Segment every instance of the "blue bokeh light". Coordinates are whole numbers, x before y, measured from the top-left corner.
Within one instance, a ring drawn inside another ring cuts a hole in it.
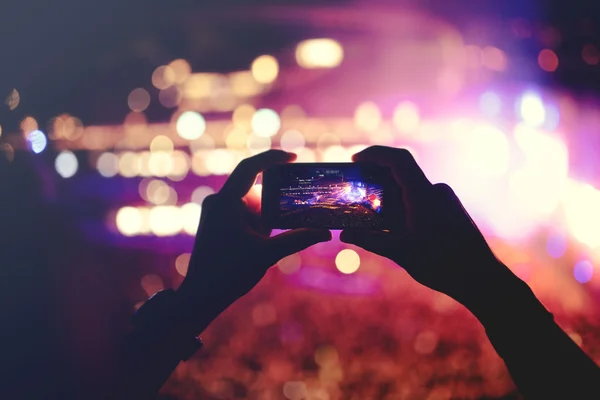
[[[45,149],[47,145],[47,139],[45,135],[42,131],[38,130],[34,130],[27,135],[27,139],[30,145],[32,151],[37,154],[41,153]]]
[[[579,283],[583,284],[589,282],[593,276],[594,268],[591,262],[587,260],[580,260],[575,266],[573,272],[574,277]]]
[[[481,95],[479,102],[479,106],[482,112],[487,116],[496,116],[501,112],[502,103],[500,97],[496,93],[488,91]]]
[[[554,258],[558,258],[562,257],[565,253],[567,248],[567,241],[565,236],[558,233],[553,233],[548,236],[546,247],[547,252],[550,256]]]

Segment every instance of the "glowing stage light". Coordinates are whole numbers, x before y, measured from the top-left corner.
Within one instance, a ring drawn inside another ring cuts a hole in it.
[[[411,102],[406,101],[399,104],[394,110],[392,120],[394,127],[401,133],[407,133],[405,134],[416,132],[419,126],[420,122],[419,110],[416,105]]]
[[[244,128],[251,128],[251,122],[256,110],[252,105],[248,104],[242,104],[236,108],[233,112],[232,117],[232,122],[237,126]]]
[[[141,112],[145,110],[149,105],[151,100],[149,92],[143,88],[136,88],[129,94],[127,102],[130,109],[135,112]]]
[[[496,93],[492,92],[485,92],[480,98],[479,102],[479,106],[484,115],[492,117],[500,114],[502,104],[500,97]]]
[[[160,180],[155,180],[150,181],[146,186],[145,195],[144,197],[150,202],[157,205],[165,204],[169,200],[171,189],[166,183]]]
[[[141,230],[142,226],[142,216],[140,212],[137,208],[128,206],[120,208],[116,215],[116,224],[118,229],[120,233],[126,236],[133,236],[139,234]]]
[[[164,152],[153,152],[150,156],[148,163],[148,169],[151,175],[159,177],[164,177],[170,175],[173,169],[173,159],[170,153]]]
[[[208,186],[198,186],[193,192],[191,196],[191,201],[197,204],[202,205],[203,202],[205,198],[214,193],[215,193],[214,189]]]
[[[77,172],[78,168],[78,162],[76,156],[70,151],[62,151],[57,157],[55,161],[55,168],[59,175],[64,178],[69,178],[73,176]]]
[[[270,109],[264,108],[256,111],[253,116],[251,122],[251,126],[254,134],[260,137],[270,137],[275,135],[279,131],[281,124],[279,116],[276,112]]]
[[[200,138],[204,133],[206,129],[206,122],[204,118],[199,113],[191,111],[186,111],[181,114],[177,120],[176,127],[179,136],[187,140],[194,140]]]
[[[339,252],[335,258],[335,262],[337,269],[341,272],[345,274],[351,274],[355,272],[359,269],[360,263],[360,258],[358,254],[354,250],[350,249],[344,249]]]
[[[189,171],[190,167],[190,161],[189,157],[185,152],[176,150],[171,155],[171,170],[168,176],[170,179],[175,181],[182,180],[186,176]]]
[[[175,83],[180,84],[184,83],[191,75],[191,66],[186,60],[182,59],[177,59],[170,62],[169,66],[172,70],[174,74],[174,79]]]
[[[502,176],[508,169],[510,158],[510,147],[505,134],[500,130],[492,125],[482,124],[478,124],[468,133],[464,135],[466,156],[463,161],[473,166],[473,172],[479,175],[486,176]]]
[[[172,141],[169,137],[163,135],[159,135],[152,139],[150,146],[150,151],[153,153],[172,153],[174,149],[174,145]]]
[[[231,173],[236,164],[236,159],[230,151],[223,149],[218,149],[210,151],[207,155],[205,162],[206,168],[209,172],[215,175],[225,175]]]
[[[292,152],[296,151],[305,147],[305,138],[302,132],[295,130],[291,130],[284,132],[282,136],[280,141],[281,147],[284,151]]]
[[[32,151],[37,154],[41,153],[47,146],[47,139],[45,135],[42,131],[38,130],[32,130],[27,136],[27,140],[29,144]]]
[[[539,127],[544,123],[546,116],[546,111],[543,103],[541,98],[537,94],[531,93],[526,93],[521,97],[519,104],[519,110],[521,117],[525,123],[531,126],[535,127]]]
[[[179,208],[175,206],[156,206],[151,209],[149,217],[150,227],[152,233],[157,236],[169,236],[177,234],[182,230],[183,226],[182,227],[181,213]]]
[[[594,267],[590,261],[586,260],[580,260],[574,267],[573,274],[575,278],[579,283],[583,284],[588,282],[592,279],[594,272]]]
[[[119,172],[122,176],[127,177],[132,177],[137,176],[140,172],[141,168],[141,164],[140,157],[136,153],[132,152],[123,152],[119,157]]]
[[[381,123],[382,118],[380,109],[375,103],[371,102],[365,102],[360,104],[357,108],[355,112],[354,119],[356,128],[368,132],[372,132],[378,129]]]
[[[590,185],[573,182],[570,182],[568,186],[564,201],[564,207],[566,220],[569,230],[576,240],[592,248],[600,245],[600,191]]]
[[[296,50],[296,59],[299,65],[304,68],[334,68],[341,64],[344,56],[343,48],[340,43],[332,39],[323,38],[321,39],[312,39],[303,41],[298,44]]]
[[[197,100],[210,97],[211,94],[214,89],[215,83],[219,78],[219,74],[207,73],[193,73],[186,81],[182,88],[182,94],[186,99]]]
[[[277,77],[279,70],[279,65],[276,58],[270,55],[261,55],[254,60],[251,65],[251,69],[252,75],[256,81],[260,83],[267,84],[272,83]]]
[[[202,210],[201,206],[194,202],[190,202],[182,206],[180,211],[183,229],[187,234],[191,235],[195,235],[198,228]]]

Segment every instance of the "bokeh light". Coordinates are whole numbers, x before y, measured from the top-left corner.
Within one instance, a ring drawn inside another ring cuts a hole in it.
[[[233,154],[229,151],[225,149],[216,149],[209,152],[205,160],[206,167],[209,172],[215,175],[225,175],[231,173],[237,162]]]
[[[264,108],[256,111],[253,116],[251,122],[251,126],[254,134],[260,137],[270,137],[275,135],[279,131],[281,124],[279,116],[275,111],[271,109]]]
[[[350,274],[354,273],[359,269],[360,265],[360,258],[357,252],[351,249],[342,249],[337,255],[335,259],[335,265],[339,271],[345,274]]]
[[[97,160],[96,167],[100,175],[107,178],[115,176],[119,171],[119,158],[114,153],[110,152],[105,152],[99,155]]]
[[[582,53],[582,58],[585,63],[589,65],[595,66],[600,63],[600,53],[597,47],[593,44],[589,43],[583,46]]]
[[[183,229],[182,222],[181,213],[179,208],[175,206],[157,206],[150,209],[149,219],[151,232],[157,236],[170,236],[178,233]]]
[[[142,277],[140,283],[147,296],[151,296],[160,291],[164,289],[164,283],[162,279],[159,275],[153,274],[147,274]]]
[[[279,72],[279,65],[276,58],[270,55],[261,55],[254,60],[251,65],[251,71],[252,75],[256,81],[260,83],[267,84],[272,83],[276,79]]]
[[[170,186],[161,180],[155,179],[148,182],[145,188],[145,194],[144,198],[151,203],[157,205],[161,205],[167,203],[171,194],[171,190]]]
[[[567,249],[567,238],[565,235],[558,233],[553,233],[548,236],[547,240],[546,249],[548,254],[552,257],[556,259],[560,258],[560,257],[564,256]]]
[[[5,103],[9,108],[11,111],[17,108],[20,103],[20,99],[21,100],[19,91],[15,88],[13,88],[7,97]]]
[[[232,122],[237,126],[243,128],[248,128],[248,129],[252,127],[252,120],[256,110],[252,105],[248,104],[242,104],[236,107],[232,115]]]
[[[290,152],[294,152],[304,148],[306,141],[303,133],[297,130],[289,130],[284,132],[280,139],[280,143],[282,150]]]
[[[164,135],[159,135],[154,137],[151,142],[149,148],[152,153],[172,153],[174,149],[174,145],[172,140],[168,137]]]
[[[116,225],[120,233],[126,236],[133,236],[138,234],[141,232],[142,224],[142,215],[138,209],[134,207],[127,206],[119,209],[116,215]]]
[[[78,161],[74,153],[68,150],[60,152],[55,161],[55,168],[59,175],[64,178],[69,178],[75,175],[78,169]]]
[[[417,107],[414,103],[406,101],[398,104],[394,110],[392,120],[394,127],[401,133],[407,134],[411,133],[416,132],[419,126],[420,120],[419,111]]]
[[[183,253],[176,258],[175,263],[176,270],[181,276],[185,277],[187,274],[188,269],[191,258],[191,253]]]
[[[541,69],[548,72],[553,72],[557,69],[559,64],[559,60],[555,52],[549,49],[544,49],[539,52],[538,58],[538,63]]]
[[[27,139],[29,143],[31,149],[34,153],[38,154],[42,152],[46,148],[47,144],[47,139],[45,135],[42,131],[38,130],[34,130],[27,134]]]
[[[343,48],[341,44],[335,40],[327,38],[321,38],[319,39],[311,39],[300,42],[296,48],[296,58],[298,65],[304,68],[333,68],[339,66],[343,60],[344,54]]]
[[[226,93],[232,95],[230,100],[234,100],[233,96],[244,98],[256,96],[265,91],[263,84],[259,83],[253,76],[252,72],[248,71],[240,71],[229,74],[229,83],[232,90],[222,93]],[[232,109],[235,105],[235,101],[231,101],[225,108],[224,104],[221,108],[224,111]]]
[[[259,153],[269,150],[271,148],[272,142],[270,137],[264,137],[258,136],[254,134],[248,135],[247,146],[253,155]]]
[[[135,112],[141,112],[145,110],[149,105],[151,100],[149,92],[143,88],[137,88],[132,90],[128,97],[128,105],[131,110]]]
[[[501,100],[498,94],[493,92],[489,91],[481,95],[479,102],[479,106],[483,114],[487,116],[492,117],[499,115],[501,110],[502,104]]]
[[[204,118],[199,113],[191,111],[186,111],[181,114],[178,118],[176,124],[176,129],[178,134],[183,138],[189,140],[193,140],[197,139],[205,133],[206,127],[206,123]]]
[[[175,71],[169,66],[163,65],[156,68],[153,73],[151,78],[153,86],[160,90],[168,88],[175,84]]]
[[[364,102],[359,105],[356,110],[354,116],[355,125],[357,129],[362,130],[368,132],[372,132],[378,129],[381,123],[382,119],[381,112],[379,108],[375,103],[371,102]]]
[[[534,127],[541,126],[544,122],[546,114],[543,102],[541,98],[537,94],[533,93],[525,93],[520,100],[519,109],[521,117],[525,123]]]
[[[285,274],[292,274],[296,272],[300,269],[302,262],[301,257],[299,253],[295,253],[281,259],[277,264],[278,269]]]
[[[214,193],[215,193],[214,189],[209,186],[198,186],[192,193],[191,197],[191,201],[197,204],[202,205],[203,202],[205,198]]]
[[[119,173],[124,177],[132,177],[136,176],[140,173],[141,169],[141,160],[137,153],[131,152],[125,152],[120,154],[118,168],[119,166]]]
[[[166,108],[172,108],[177,107],[180,103],[182,99],[182,94],[180,90],[177,86],[171,86],[164,89],[159,92],[159,103]]]
[[[589,260],[581,260],[575,264],[573,271],[573,275],[578,282],[582,284],[589,282],[592,278],[594,273],[594,267]]]
[[[189,78],[191,74],[191,66],[186,60],[182,59],[176,59],[171,62],[168,66],[170,67],[173,72],[174,76],[174,82],[177,84],[181,84],[185,82]]]
[[[38,123],[36,119],[30,116],[27,116],[21,121],[20,126],[21,129],[24,134],[27,135],[33,131],[39,129],[39,127]]]
[[[202,209],[200,205],[194,202],[184,204],[181,208],[181,214],[183,230],[190,235],[195,235],[198,228]]]
[[[564,206],[566,221],[570,232],[576,240],[593,248],[600,245],[600,191],[596,189],[591,185],[574,182],[570,182],[568,186],[564,201]]]

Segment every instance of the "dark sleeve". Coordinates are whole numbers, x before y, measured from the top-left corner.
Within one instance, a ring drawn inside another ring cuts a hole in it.
[[[512,275],[503,282],[497,282],[493,301],[471,302],[470,309],[484,326],[488,337],[496,351],[504,361],[520,393],[527,399],[600,399],[600,369],[586,354],[555,322],[553,317],[538,300],[526,283]]]

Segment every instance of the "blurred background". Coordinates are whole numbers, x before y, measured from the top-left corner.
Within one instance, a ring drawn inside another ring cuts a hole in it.
[[[157,290],[178,286],[185,275],[203,198],[218,189],[239,160],[272,147],[297,152],[301,161],[348,161],[353,153],[371,144],[408,147],[433,182],[447,182],[455,189],[501,259],[532,288],[572,338],[600,363],[599,303],[600,283],[600,5],[593,1],[360,0],[352,1],[121,1],[85,2],[69,0],[55,2],[4,0],[0,6],[0,97],[0,264],[3,280],[2,320],[16,322],[4,344],[12,398],[31,398],[44,392],[64,398],[98,398],[109,379],[118,345],[128,330],[129,315]],[[405,272],[380,258],[340,242],[335,231],[333,241],[283,259],[251,293],[226,311],[202,334],[206,346],[191,361],[181,364],[162,392],[179,399],[435,399],[518,398],[505,368],[476,320],[453,300],[417,285]]]

